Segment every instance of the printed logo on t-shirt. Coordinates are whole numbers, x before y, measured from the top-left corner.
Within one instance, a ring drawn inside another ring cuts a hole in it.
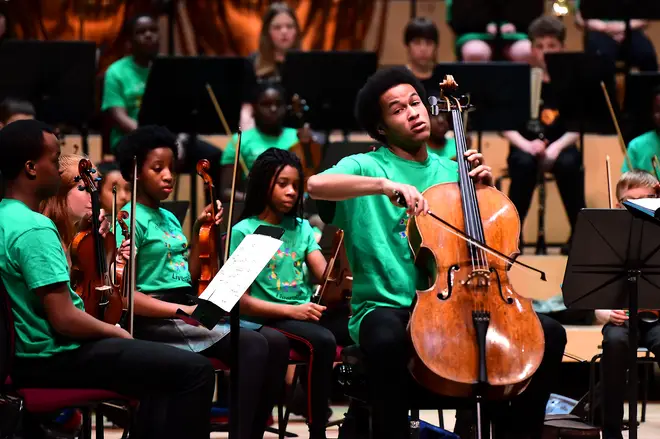
[[[287,300],[296,299],[304,293],[298,287],[303,281],[303,265],[301,260],[296,260],[298,253],[294,251],[290,248],[280,249],[274,254],[268,267],[270,271],[268,276],[268,280],[273,281],[277,291],[278,298]],[[290,263],[293,270],[293,279],[282,279],[283,269],[282,271],[283,264],[287,264],[286,259],[291,259]]]
[[[405,213],[399,223],[399,229],[398,233],[401,238],[403,239],[407,239],[407,232],[406,234],[408,220],[409,218]]]
[[[167,250],[167,259],[166,263],[170,270],[172,279],[189,283],[191,279],[188,267],[189,247],[183,235],[178,230],[170,231],[166,231],[163,224],[156,224],[156,227],[160,229],[163,233],[163,242]]]

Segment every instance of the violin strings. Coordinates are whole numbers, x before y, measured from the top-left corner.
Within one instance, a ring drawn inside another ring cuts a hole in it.
[[[460,180],[468,186],[469,175],[466,172],[466,160],[460,160],[459,157],[462,157],[465,151],[461,141],[461,137],[456,133],[460,133],[457,120],[461,118],[459,111],[452,111],[452,115],[455,131],[455,136],[457,151],[457,160],[459,168]],[[464,218],[466,235],[475,238],[473,231],[473,225],[471,221],[469,197],[466,196],[467,187],[461,187],[461,196],[464,207]],[[475,255],[474,246],[468,243],[468,248],[473,269],[475,269],[477,265],[475,261]]]

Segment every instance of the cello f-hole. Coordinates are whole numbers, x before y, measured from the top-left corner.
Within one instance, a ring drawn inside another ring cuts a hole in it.
[[[451,297],[452,293],[453,283],[453,273],[459,270],[460,266],[457,264],[450,267],[447,272],[447,282],[448,288],[446,297],[441,294],[443,293],[438,293],[437,295],[438,299],[443,300],[447,300]]]
[[[509,297],[508,298],[504,296],[504,293],[502,289],[501,282],[499,274],[496,269],[495,269],[491,267],[490,272],[494,274],[497,280],[498,288],[501,297],[504,302],[510,305],[514,303],[514,302],[513,298]]]

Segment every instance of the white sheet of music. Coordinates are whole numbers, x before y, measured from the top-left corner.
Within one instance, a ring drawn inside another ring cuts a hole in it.
[[[215,304],[228,313],[251,285],[281,245],[283,241],[264,235],[252,234],[245,237],[241,243],[199,297]]]
[[[660,198],[642,198],[644,199],[627,200],[631,203],[653,211],[660,209]]]

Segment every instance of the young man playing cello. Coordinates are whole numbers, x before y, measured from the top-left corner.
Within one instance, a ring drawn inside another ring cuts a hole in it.
[[[98,320],[85,312],[82,299],[70,289],[69,268],[56,227],[50,219],[38,213],[40,202],[57,193],[60,182],[59,166],[60,145],[52,130],[38,120],[21,120],[8,125],[0,131],[0,171],[6,184],[5,198],[0,203],[0,276],[11,301],[16,337],[16,356],[11,377],[15,385],[21,387],[105,389],[140,399],[136,425],[130,436],[137,438],[181,438],[208,439],[210,430],[209,416],[214,386],[214,371],[209,361],[200,355],[158,343],[136,340],[124,329]]]
[[[409,435],[407,416],[412,388],[407,366],[412,348],[406,327],[410,316],[409,311],[415,295],[417,273],[406,235],[407,215],[424,215],[430,208],[421,193],[434,184],[458,181],[457,163],[446,158],[429,155],[425,146],[430,134],[429,114],[425,106],[426,98],[423,86],[406,68],[396,67],[379,71],[370,78],[358,95],[356,106],[356,118],[373,138],[387,146],[373,152],[346,157],[332,168],[309,179],[308,190],[312,198],[329,201],[318,203],[326,222],[333,223],[344,230],[347,253],[353,274],[352,316],[349,325],[352,338],[358,343],[366,356],[369,366],[370,397],[373,404],[373,437],[400,439]],[[544,359],[528,389],[515,400],[516,411],[503,410],[495,416],[503,434],[505,427],[511,430],[509,437],[539,437],[552,378],[556,377],[566,340],[563,328],[553,320],[540,316],[546,339]],[[465,154],[474,167],[469,176],[482,183],[492,185],[491,169],[484,164],[482,155],[471,149]],[[410,207],[406,210],[398,205],[396,193],[400,193]],[[516,421],[507,418],[515,412]]]

